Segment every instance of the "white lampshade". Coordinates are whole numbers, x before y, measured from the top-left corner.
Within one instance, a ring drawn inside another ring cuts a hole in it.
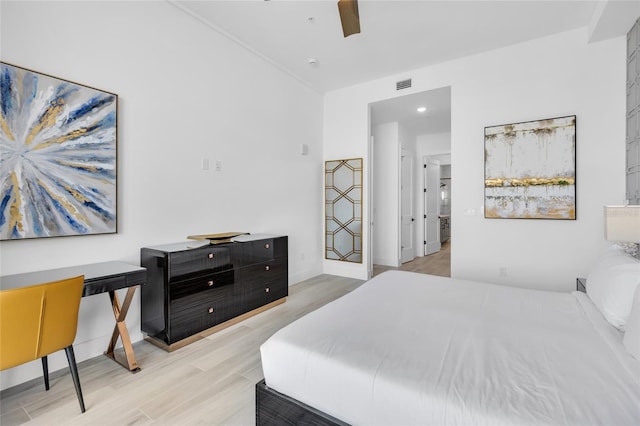
[[[605,237],[607,241],[626,242],[631,242],[636,243],[640,242],[640,205],[630,205],[626,206],[604,206],[605,230]]]

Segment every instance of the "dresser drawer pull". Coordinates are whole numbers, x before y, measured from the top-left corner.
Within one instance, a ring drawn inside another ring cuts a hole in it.
[[[269,271],[270,270],[270,266],[266,265],[268,266],[265,266],[265,271]]]
[[[214,257],[214,253],[208,253],[208,257],[209,259],[213,259]]]
[[[270,248],[270,244],[268,243],[267,243],[264,245],[265,249],[269,249]]]
[[[209,307],[208,309],[208,313],[211,314],[214,312],[214,308],[213,307]]]
[[[266,287],[265,290],[266,293],[269,293],[270,292],[270,288],[268,287]]]
[[[209,287],[212,287],[214,285],[214,281],[213,280],[209,280],[211,281],[207,281],[209,282],[207,283]]]

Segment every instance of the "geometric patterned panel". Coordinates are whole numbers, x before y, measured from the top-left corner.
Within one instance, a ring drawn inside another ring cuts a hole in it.
[[[627,98],[626,119],[627,123],[626,138],[626,175],[627,179],[626,186],[626,197],[631,205],[640,205],[640,18],[628,33],[627,38]]]
[[[326,259],[362,263],[362,158],[356,159],[325,161],[325,213]]]

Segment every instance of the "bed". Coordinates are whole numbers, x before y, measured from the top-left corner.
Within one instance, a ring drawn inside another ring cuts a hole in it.
[[[579,292],[564,293],[532,290],[398,271],[388,271],[372,279],[345,296],[311,313],[280,330],[262,345],[261,354],[265,380],[257,385],[256,424],[319,424],[416,425],[499,424],[640,425],[640,363],[623,343],[625,333],[611,324],[587,294]]]

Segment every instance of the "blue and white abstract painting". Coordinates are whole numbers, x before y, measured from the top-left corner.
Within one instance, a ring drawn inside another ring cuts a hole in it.
[[[116,221],[117,95],[0,62],[0,240],[9,240],[64,236],[116,233]]]

